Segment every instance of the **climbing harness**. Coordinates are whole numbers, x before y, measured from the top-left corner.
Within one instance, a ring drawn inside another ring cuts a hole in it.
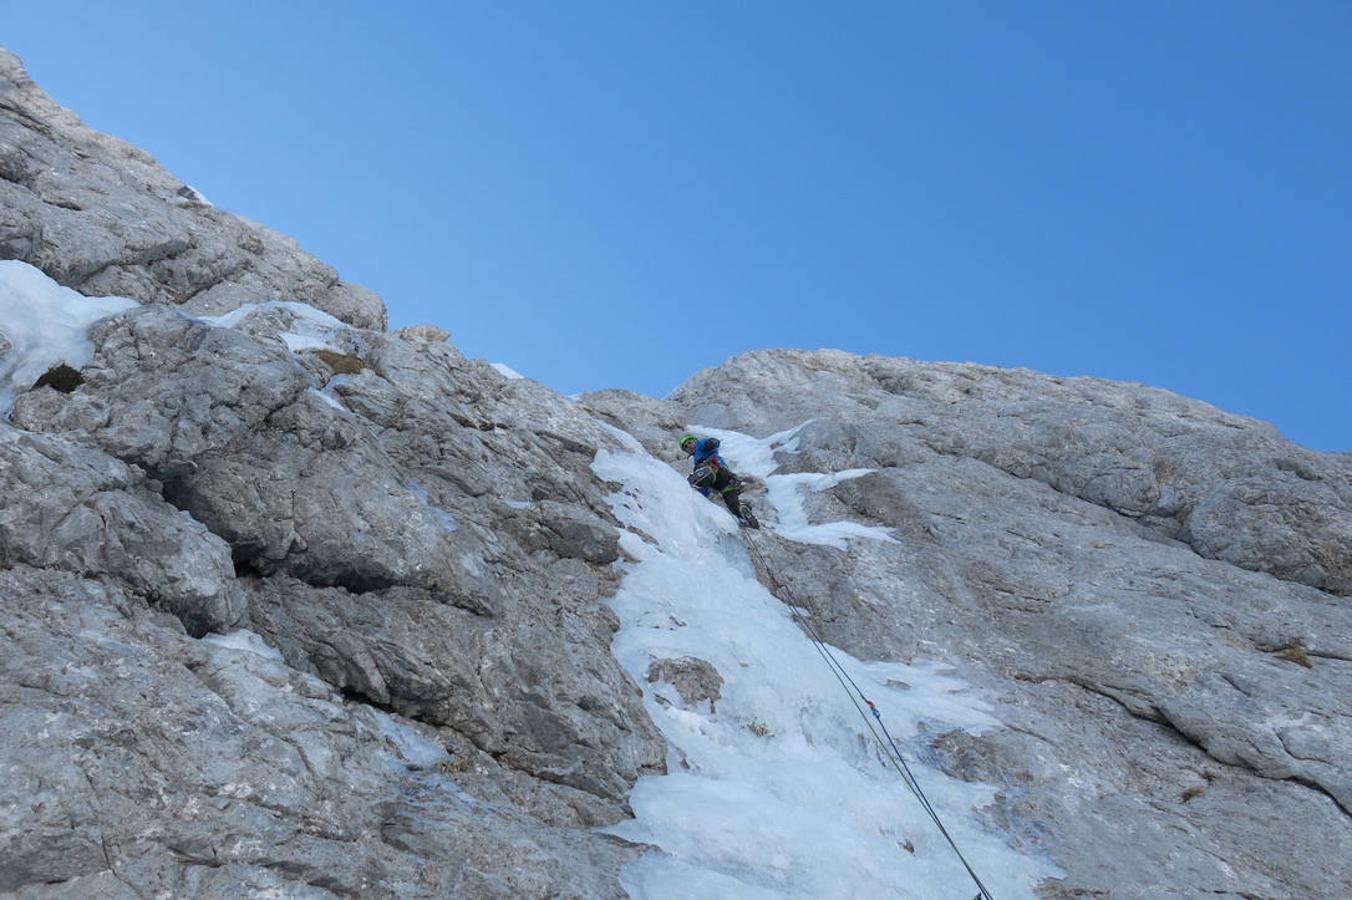
[[[959,859],[979,890],[974,900],[995,900],[982,882],[959,848],[921,788],[899,748],[886,726],[879,710],[839,662],[813,626],[799,611],[800,607],[791,591],[774,574],[756,544],[748,533],[746,541],[772,585],[773,593],[787,605],[794,620],[805,632],[859,713],[878,746],[921,805]],[[876,729],[860,702],[867,706],[877,725]]]
[[[716,473],[713,467],[708,465],[700,465],[690,474],[687,479],[691,486],[697,489],[711,488],[716,477]]]

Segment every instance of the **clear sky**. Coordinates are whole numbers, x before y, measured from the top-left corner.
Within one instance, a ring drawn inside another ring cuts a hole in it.
[[[693,372],[744,350],[778,346],[825,347],[1146,381],[1274,422],[1289,438],[1319,449],[1352,450],[1352,4],[1344,0],[1140,2],[565,2],[391,3],[0,0],[0,43],[21,54],[37,82],[92,125],[141,145],[217,204],[280,230],[387,300],[393,326],[434,321],[468,354],[506,363],[566,393],[615,386],[662,396]]]

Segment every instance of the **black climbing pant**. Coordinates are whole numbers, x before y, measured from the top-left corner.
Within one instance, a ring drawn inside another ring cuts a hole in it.
[[[720,494],[730,512],[737,518],[741,518],[740,493],[742,486],[741,478],[721,467],[716,470],[715,478],[711,486],[712,490]]]

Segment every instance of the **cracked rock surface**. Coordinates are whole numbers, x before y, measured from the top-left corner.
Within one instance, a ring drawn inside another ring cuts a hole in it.
[[[0,632],[0,768],[0,891],[26,895],[131,897],[269,894],[309,897],[360,896],[618,896],[614,875],[634,850],[573,828],[546,825],[509,801],[482,803],[458,788],[452,766],[391,737],[390,720],[362,705],[350,705],[327,683],[270,658],[193,639],[115,584],[21,565],[0,572],[6,614]]]
[[[614,587],[618,537],[602,499],[607,489],[589,470],[596,449],[615,441],[600,425],[547,388],[510,380],[442,343],[339,327],[328,355],[287,349],[295,313],[261,306],[226,326],[147,305],[91,328],[95,354],[73,394],[38,387],[21,395],[0,436],[0,478],[15,497],[0,522],[0,561],[110,580],[111,588],[173,615],[174,640],[247,626],[278,650],[290,668],[329,690],[334,726],[345,732],[366,704],[429,725],[482,797],[493,797],[510,815],[480,825],[471,808],[450,814],[436,784],[418,784],[416,810],[392,819],[381,791],[403,790],[401,779],[357,754],[331,750],[345,771],[380,783],[364,799],[367,817],[384,816],[362,837],[343,835],[296,856],[289,841],[275,842],[278,870],[314,887],[335,888],[311,877],[343,843],[380,841],[419,856],[430,844],[447,843],[448,865],[469,841],[531,841],[537,827],[576,847],[537,851],[545,874],[521,882],[499,861],[481,863],[469,892],[503,896],[614,893],[618,862],[631,854],[590,829],[626,815],[628,789],[640,774],[662,770],[666,748],[640,705],[640,692],[608,651],[617,622],[603,600]],[[448,877],[403,887],[351,873],[336,892],[442,895]],[[181,766],[244,766],[229,747],[207,761],[205,744],[177,750]],[[298,788],[271,803],[282,816],[299,815],[316,801]],[[144,713],[168,728],[190,701],[172,697]],[[172,668],[133,672],[148,697]],[[47,732],[54,745],[71,737],[58,728]]]
[[[763,531],[758,542],[770,564],[830,641],[866,658],[940,658],[992,693],[1007,729],[983,736],[939,734],[919,751],[954,775],[1006,784],[987,814],[1051,855],[1067,874],[1042,886],[1047,896],[1233,893],[1246,896],[1343,896],[1352,891],[1345,850],[1352,841],[1352,455],[1312,452],[1286,442],[1270,426],[1143,385],[840,353],[777,350],[746,354],[695,376],[660,403],[607,391],[582,398],[601,415],[630,415],[651,451],[672,458],[667,420],[768,435],[809,422],[777,457],[781,473],[874,470],[804,498],[811,521],[847,520],[890,527],[897,543],[853,539],[846,549],[789,541]]]
[[[60,896],[622,896],[617,874],[637,849],[595,830],[628,814],[627,792],[639,775],[664,769],[665,745],[641,707],[641,694],[608,650],[618,620],[604,602],[617,582],[618,534],[590,461],[616,438],[558,394],[461,356],[432,325],[384,333],[384,306],[282,237],[208,205],[139,150],[87,129],[33,86],[13,56],[0,50],[0,256],[24,260],[84,294],[125,294],[144,304],[89,328],[93,356],[71,380],[22,391],[0,433],[0,585],[0,893]]]

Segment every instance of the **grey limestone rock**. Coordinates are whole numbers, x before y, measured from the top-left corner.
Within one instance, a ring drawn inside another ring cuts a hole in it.
[[[662,757],[645,719],[634,717],[630,706],[637,693],[617,672],[592,672],[568,664],[569,645],[548,632],[549,620],[519,621],[532,613],[523,607],[512,610],[517,621],[508,626],[440,603],[415,590],[405,588],[357,595],[336,588],[317,592],[297,583],[286,585],[272,578],[252,585],[254,627],[274,640],[293,667],[314,672],[345,692],[419,720],[450,727],[493,758],[545,780],[594,795],[622,807],[627,788],[640,773],[660,766]]]
[[[686,422],[767,434],[809,422],[778,458],[783,472],[874,471],[804,498],[811,521],[849,520],[891,528],[895,543],[854,539],[845,551],[763,535],[758,542],[774,571],[828,640],[866,658],[939,657],[1001,699],[995,712],[1008,727],[978,738],[950,732],[914,749],[956,775],[1005,785],[986,814],[1029,852],[1047,851],[1067,875],[1042,886],[1046,896],[1229,892],[1267,896],[1337,896],[1352,890],[1346,871],[1328,861],[1352,840],[1348,762],[1352,757],[1352,610],[1346,604],[1352,471],[1346,454],[1319,454],[1291,445],[1266,426],[1160,390],[1090,379],[1067,379],[967,365],[931,364],[834,352],[770,351],[739,357],[693,378],[647,415],[680,403]]]
[[[231,543],[237,563],[264,574],[287,573],[320,585],[343,585],[360,592],[404,583],[467,595],[465,602],[486,606],[488,598],[474,596],[474,586],[463,584],[453,564],[446,527],[418,499],[368,431],[312,395],[303,395],[297,402],[274,412],[261,426],[195,458],[193,472],[176,481],[172,490],[177,503]]]
[[[12,418],[15,424],[28,430],[71,433],[114,456],[170,480],[192,471],[196,457],[258,427],[270,414],[297,400],[310,381],[281,343],[265,344],[233,329],[213,327],[164,307],[146,306],[97,323],[89,334],[96,347],[95,358],[81,371],[86,383],[69,396],[35,390],[18,396]]]
[[[135,598],[101,582],[19,566],[0,572],[7,617],[0,638],[0,763],[7,775],[0,783],[0,891],[40,896],[236,896],[258,890],[294,896],[615,896],[617,870],[635,852],[621,843],[583,830],[548,827],[507,805],[480,803],[460,789],[439,763],[435,733],[378,717],[365,706],[348,704],[327,684],[264,656],[197,641],[165,627]]]
[[[547,549],[563,559],[580,559],[597,564],[607,564],[618,559],[618,533],[615,527],[591,511],[549,500],[540,500],[530,509],[516,511],[505,518],[503,526],[516,536],[523,546],[532,549]]]
[[[429,324],[420,324],[402,327],[393,332],[395,336],[410,340],[422,341],[438,343],[444,342],[450,337],[450,333],[435,325]]]
[[[711,711],[715,709],[715,703],[721,696],[721,690],[724,680],[713,665],[704,660],[693,657],[685,656],[655,660],[648,666],[647,677],[649,682],[665,681],[675,687],[683,703],[688,705],[707,700]]]
[[[625,390],[612,389],[584,393],[580,399],[581,405],[603,422],[626,432],[641,442],[651,455],[670,462],[686,459],[675,443],[687,425],[685,410],[680,404],[651,398]],[[704,422],[710,426],[718,423]]]
[[[452,728],[514,767],[609,803],[610,818],[623,813],[625,788],[641,772],[662,767],[663,744],[642,711],[638,693],[608,651],[616,621],[601,600],[613,585],[618,539],[589,463],[597,447],[613,439],[589,417],[538,384],[509,382],[487,365],[467,361],[448,345],[341,329],[327,337],[343,348],[354,372],[337,376],[328,362],[288,351],[284,338],[297,319],[288,308],[260,308],[223,327],[148,306],[92,330],[96,351],[83,386],[71,396],[31,391],[16,403],[15,422],[107,451],[156,475],[160,493],[227,544],[235,570],[267,577],[252,588],[255,623],[297,664],[358,697]]]
[[[1063,378],[981,366],[855,356],[841,352],[777,350],[740,356],[715,372],[706,369],[678,388],[669,399],[684,404],[693,422],[760,432],[776,431],[819,417],[815,427],[835,431],[838,446],[858,446],[858,453],[837,453],[838,470],[847,456],[867,465],[901,465],[921,450],[983,462],[1014,477],[1028,479],[1142,522],[1162,535],[1186,541],[1197,553],[1344,595],[1352,593],[1352,466],[1338,454],[1320,454],[1288,443],[1269,425],[1158,389],[1091,378]],[[818,450],[810,462],[829,462]],[[830,397],[829,415],[821,402]]]
[[[193,634],[225,629],[237,623],[245,613],[244,598],[236,586],[228,546],[199,523],[186,518],[150,489],[145,479],[120,461],[56,437],[28,434],[0,422],[0,489],[6,498],[0,513],[0,566],[23,564],[93,575],[111,574],[176,615]]]

